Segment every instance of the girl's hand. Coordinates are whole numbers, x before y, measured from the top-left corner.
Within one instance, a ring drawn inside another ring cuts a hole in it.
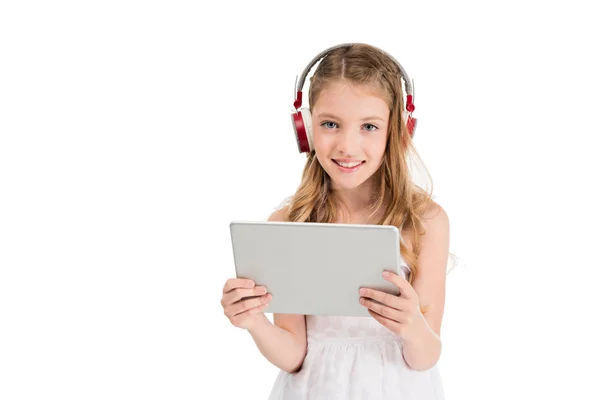
[[[255,286],[254,281],[247,279],[228,279],[224,285],[221,303],[224,309],[224,313],[233,325],[240,328],[248,329],[258,320],[271,298],[271,294],[268,294],[264,286]]]
[[[386,271],[383,274],[384,278],[397,286],[401,294],[397,296],[370,288],[361,288],[359,292],[361,296],[360,303],[368,308],[368,312],[379,322],[403,339],[418,337],[426,326],[427,322],[420,310],[418,295],[414,290],[407,280],[396,274]]]

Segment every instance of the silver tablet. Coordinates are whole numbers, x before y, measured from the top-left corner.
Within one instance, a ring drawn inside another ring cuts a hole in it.
[[[370,317],[365,307],[359,304],[359,287],[369,287],[398,295],[398,288],[382,277],[382,271],[388,270],[405,277],[408,270],[407,264],[400,255],[400,234],[398,228],[393,226],[286,222],[256,222],[232,221],[230,227],[236,276],[254,280],[257,285],[265,285],[272,298],[265,312],[270,313],[336,316],[361,316]]]

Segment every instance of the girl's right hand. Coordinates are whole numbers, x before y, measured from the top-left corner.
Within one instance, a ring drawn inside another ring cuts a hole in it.
[[[268,294],[264,286],[255,286],[254,280],[246,279],[228,279],[224,285],[221,303],[225,314],[234,326],[245,329],[249,329],[260,318],[262,313],[266,308],[271,298],[271,294]],[[260,296],[254,298],[242,299],[253,296]]]

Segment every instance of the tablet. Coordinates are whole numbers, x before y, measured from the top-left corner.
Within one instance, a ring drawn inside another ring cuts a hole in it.
[[[258,222],[232,221],[230,227],[236,276],[253,280],[256,284],[265,286],[272,298],[264,312],[269,313],[341,316],[371,317],[366,308],[359,303],[359,287],[369,287],[397,295],[399,291],[397,287],[382,277],[382,271],[387,270],[405,277],[408,268],[400,253],[400,234],[397,227],[386,225],[362,225],[323,223],[281,222]]]

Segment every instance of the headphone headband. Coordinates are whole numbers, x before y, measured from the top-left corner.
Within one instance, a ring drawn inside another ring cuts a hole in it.
[[[332,51],[338,48],[349,47],[356,44],[363,44],[361,43],[344,43],[329,48],[323,51],[316,56],[311,61],[302,72],[299,79],[297,78],[295,89],[296,99],[293,106],[297,109],[302,106],[302,90],[307,76],[312,67],[321,59]],[[414,107],[413,100],[414,96],[413,89],[413,85],[406,72],[402,66],[393,56],[381,49],[371,45],[368,45],[380,51],[392,60],[398,68],[404,82],[405,89],[407,96],[406,110],[410,112],[414,111]]]

